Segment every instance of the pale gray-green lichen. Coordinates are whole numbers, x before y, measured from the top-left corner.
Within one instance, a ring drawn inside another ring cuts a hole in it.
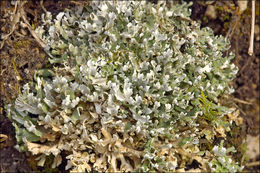
[[[227,152],[220,156],[217,148],[201,150],[200,140],[205,137],[211,144],[220,129],[225,129],[223,133],[228,131],[230,123],[225,123],[223,119],[230,110],[217,104],[219,96],[224,93],[231,93],[233,89],[229,86],[229,82],[234,78],[238,70],[230,61],[235,55],[224,56],[223,53],[230,47],[228,42],[223,36],[215,36],[210,28],[203,28],[189,17],[191,12],[188,8],[191,4],[170,4],[169,8],[163,0],[155,4],[144,1],[94,1],[83,7],[78,7],[59,13],[54,20],[50,12],[43,16],[43,24],[36,29],[37,34],[48,46],[46,50],[50,57],[50,62],[58,65],[52,71],[44,70],[35,74],[35,82],[25,85],[22,93],[8,109],[10,118],[15,126],[18,144],[22,150],[26,150],[39,155],[39,165],[43,166],[47,155],[51,154],[56,156],[53,162],[53,168],[61,163],[61,151],[68,153],[66,169],[77,172],[92,171],[156,171],[161,172],[182,170],[195,159],[199,162],[201,171],[225,170],[235,172],[242,169],[230,156],[226,156]],[[210,105],[218,112],[218,117],[210,119],[203,119],[205,112],[199,100],[202,91],[211,100],[215,102]],[[231,166],[223,165],[222,159],[226,159]]]

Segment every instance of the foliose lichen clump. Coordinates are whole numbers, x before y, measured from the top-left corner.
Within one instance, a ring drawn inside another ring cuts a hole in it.
[[[17,142],[21,150],[26,150],[38,155],[39,165],[43,166],[47,155],[54,155],[53,167],[58,166],[62,161],[61,152],[67,153],[67,169],[78,172],[91,171],[141,171],[166,171],[187,170],[187,165],[191,165],[195,160],[198,164],[197,169],[204,171],[221,171],[236,172],[242,169],[232,158],[228,151],[237,152],[232,148],[226,149],[222,143],[214,146],[213,142],[217,135],[224,138],[231,124],[226,115],[231,110],[218,104],[218,96],[224,93],[230,93],[234,90],[229,86],[229,82],[234,78],[238,70],[230,61],[235,55],[224,56],[224,52],[230,47],[228,42],[223,36],[215,36],[210,28],[200,28],[199,24],[189,18],[191,12],[188,8],[191,4],[167,4],[163,0],[155,4],[144,1],[94,1],[83,7],[78,7],[59,13],[54,20],[50,12],[43,16],[43,24],[36,29],[37,34],[48,46],[46,50],[50,56],[49,61],[57,66],[51,70],[43,69],[35,74],[35,82],[26,84],[22,92],[13,105],[9,105],[8,114],[16,129]]]

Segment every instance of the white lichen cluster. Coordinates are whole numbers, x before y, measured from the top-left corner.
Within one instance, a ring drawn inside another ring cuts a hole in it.
[[[233,164],[232,161],[233,163],[232,158],[227,156],[227,153],[233,152],[235,153],[236,151],[234,147],[231,147],[227,149],[224,147],[223,146],[223,142],[225,141],[221,141],[220,145],[218,146],[214,146],[212,150],[213,154],[214,152],[215,157],[214,160],[213,158],[209,164],[209,165],[212,171],[217,172],[241,172],[244,167],[245,166],[239,167],[239,163]]]
[[[48,46],[46,50],[50,57],[49,61],[57,66],[52,70],[42,70],[35,75],[35,82],[25,85],[22,93],[17,99],[14,104],[9,106],[9,117],[13,120],[20,149],[24,149],[39,155],[39,165],[43,166],[46,158],[50,154],[54,155],[53,168],[61,163],[61,151],[67,151],[67,169],[78,172],[91,171],[156,171],[160,172],[182,170],[196,159],[200,164],[199,169],[208,171],[210,161],[217,159],[210,149],[201,149],[200,140],[206,136],[207,142],[212,143],[219,128],[224,129],[221,119],[228,112],[227,108],[212,103],[214,109],[218,111],[219,119],[213,122],[203,119],[204,110],[201,106],[199,99],[203,90],[210,100],[217,102],[217,98],[220,94],[233,92],[228,84],[235,76],[237,69],[230,61],[235,56],[231,55],[223,57],[223,53],[229,48],[229,43],[223,36],[215,36],[210,28],[200,28],[199,24],[189,19],[190,11],[187,4],[171,4],[168,8],[165,1],[159,1],[158,5],[143,1],[94,1],[83,7],[79,7],[59,13],[53,21],[51,13],[43,14],[43,24],[35,30],[39,36]],[[237,166],[232,170],[237,171],[240,167],[232,160],[227,160],[232,164]],[[228,123],[224,126],[228,130]]]

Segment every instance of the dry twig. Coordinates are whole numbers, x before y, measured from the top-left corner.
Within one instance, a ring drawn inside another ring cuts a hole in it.
[[[225,38],[228,39],[230,37],[231,38],[235,29],[237,26],[238,22],[240,18],[240,16],[236,16],[234,17],[235,19],[235,23],[233,27],[232,26],[232,22],[230,22],[230,26]]]
[[[41,7],[46,14],[47,12],[47,11],[45,7],[44,8],[43,0],[41,0],[40,3]]]
[[[23,5],[27,2],[25,1],[26,2],[22,4],[20,9],[21,11],[21,16],[24,22],[23,24],[26,28],[27,27],[31,34],[40,45],[43,49],[44,48],[46,47],[46,44],[40,39],[32,28],[27,19],[25,12],[23,8]]]
[[[18,6],[20,2],[18,1],[16,1],[15,4],[15,8],[13,13],[10,14],[13,15],[12,25],[11,30],[8,34],[2,36],[2,41],[0,47],[0,51],[3,47],[5,42],[9,37],[15,30],[17,24],[20,20],[21,15],[20,14],[18,10],[17,11],[17,6]]]
[[[247,101],[236,98],[231,98],[236,102],[244,104],[251,105],[253,104],[251,102],[247,102]]]
[[[27,27],[30,32],[35,39],[40,45],[41,47],[45,48],[46,46],[46,44],[40,39],[32,28],[27,19],[26,14],[23,7],[26,2],[27,4],[27,1],[22,1],[22,2],[18,0],[15,4],[15,9],[13,13],[12,14],[14,15],[12,23],[11,31],[7,34],[2,36],[3,41],[1,43],[0,48],[1,50],[4,44],[5,40],[7,40],[12,33],[15,32],[16,25],[17,25],[20,21],[22,27]],[[22,18],[24,22],[24,23],[19,19]],[[19,6],[19,8],[16,7]]]
[[[246,165],[246,167],[251,167],[260,165],[260,161],[254,161],[256,162],[251,162]]]
[[[254,39],[254,34],[255,20],[255,0],[252,0],[252,9],[251,24],[251,30],[250,41],[250,45],[248,51],[248,53],[251,57],[253,54]]]

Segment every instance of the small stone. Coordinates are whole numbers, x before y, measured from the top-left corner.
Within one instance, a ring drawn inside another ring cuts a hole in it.
[[[243,13],[247,8],[248,1],[247,0],[243,0],[241,1],[237,1],[237,3],[239,7],[241,13]]]
[[[259,136],[260,138],[259,134],[258,136],[254,136],[249,135],[248,134],[246,139],[247,149],[246,153],[249,157],[249,159],[256,159],[260,152],[259,147]]]
[[[214,3],[216,1],[212,0],[207,1],[205,3],[206,5],[210,5]]]
[[[213,19],[213,20],[217,18],[217,13],[215,7],[212,5],[208,5],[207,9],[206,10],[205,14],[208,18]]]

